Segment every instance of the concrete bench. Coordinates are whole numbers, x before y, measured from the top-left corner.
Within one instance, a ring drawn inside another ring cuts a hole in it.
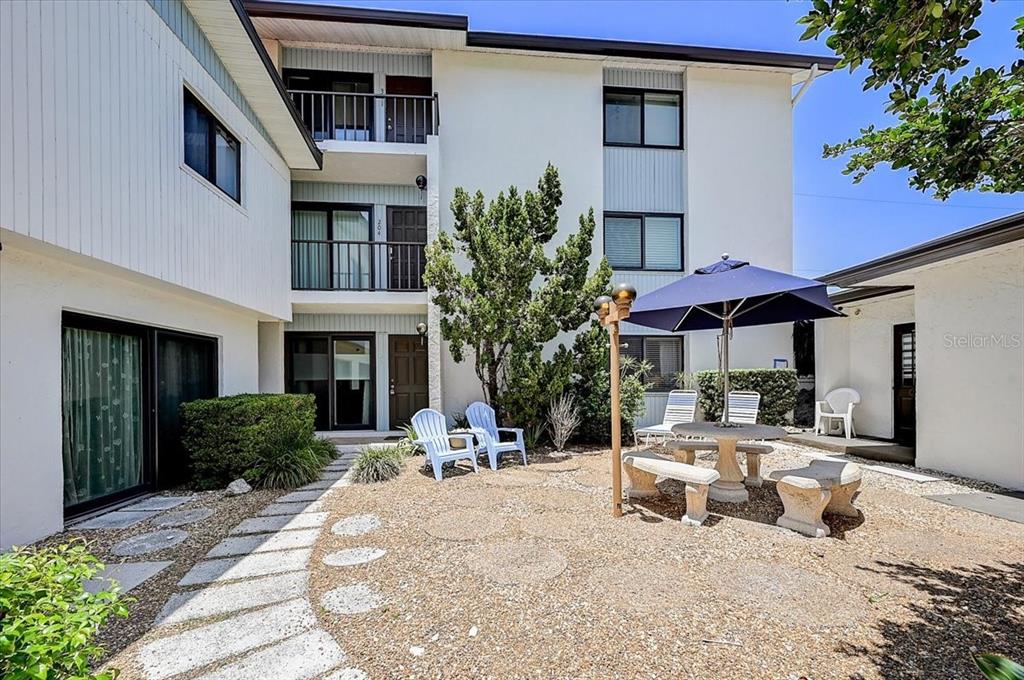
[[[762,487],[763,481],[760,472],[760,456],[770,454],[775,450],[772,446],[764,444],[738,443],[736,447],[737,452],[745,454],[746,463],[746,476],[744,480],[745,485],[755,487]],[[718,451],[717,442],[708,440],[674,440],[666,444],[677,460],[690,465],[694,464],[696,451]]]
[[[685,483],[686,513],[682,519],[684,523],[692,525],[701,525],[708,515],[706,508],[709,485],[719,479],[719,473],[714,470],[669,460],[648,450],[624,453],[622,460],[630,482],[627,494],[630,498],[640,498],[653,496],[659,493],[655,483],[657,477],[676,479]]]
[[[852,463],[825,461],[814,461],[805,468],[775,471],[769,474],[769,479],[777,481],[777,489],[784,506],[784,513],[777,521],[777,525],[814,537],[824,537],[829,535],[831,529],[821,521],[823,511],[856,518],[859,514],[852,502],[862,482],[862,472],[859,465]]]

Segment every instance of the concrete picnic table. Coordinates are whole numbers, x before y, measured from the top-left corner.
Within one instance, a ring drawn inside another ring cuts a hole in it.
[[[784,438],[787,433],[783,428],[757,424],[734,424],[723,427],[721,423],[698,422],[694,423],[677,423],[672,426],[673,433],[680,435],[696,436],[717,441],[719,454],[715,467],[721,477],[711,484],[708,495],[713,500],[732,503],[742,503],[749,501],[749,494],[743,483],[745,476],[738,463],[736,453],[737,442],[741,440],[772,440]]]

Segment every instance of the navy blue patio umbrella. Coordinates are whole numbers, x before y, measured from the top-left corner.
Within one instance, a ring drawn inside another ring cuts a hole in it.
[[[697,269],[694,273],[638,298],[630,310],[629,321],[634,324],[675,332],[722,328],[722,358],[723,396],[729,394],[729,338],[733,327],[752,326],[842,316],[833,306],[828,297],[826,285],[821,282],[751,265],[747,262],[730,259],[726,253],[719,262]],[[723,425],[729,422],[728,401],[725,397],[722,418]]]

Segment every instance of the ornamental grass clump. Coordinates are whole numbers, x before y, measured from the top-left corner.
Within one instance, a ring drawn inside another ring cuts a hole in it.
[[[360,483],[368,484],[387,481],[396,477],[401,473],[403,461],[407,454],[406,450],[400,447],[374,447],[370,446],[364,448],[356,459],[353,466],[355,480]]]
[[[116,586],[93,594],[84,590],[83,583],[97,575],[104,566],[86,550],[85,543],[77,542],[49,548],[16,548],[0,556],[0,676],[6,680],[29,680],[66,678],[78,680],[113,680],[120,672],[112,669],[94,673],[89,666],[103,655],[103,648],[94,641],[99,630],[111,616],[126,617],[129,612]]]

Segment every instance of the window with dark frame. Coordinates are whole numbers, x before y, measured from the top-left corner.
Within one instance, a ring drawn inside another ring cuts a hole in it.
[[[672,91],[604,88],[604,142],[606,146],[625,146],[681,149],[683,145],[682,112],[682,93]]]
[[[611,267],[618,270],[683,271],[683,216],[679,214],[606,212],[604,216],[604,252]]]
[[[620,351],[623,356],[633,357],[638,361],[646,361],[652,369],[646,376],[647,392],[666,392],[676,388],[676,377],[683,369],[683,339],[679,336],[632,336],[622,335],[620,339]]]
[[[184,92],[184,160],[187,165],[234,200],[240,204],[241,144],[212,113],[186,88]]]

